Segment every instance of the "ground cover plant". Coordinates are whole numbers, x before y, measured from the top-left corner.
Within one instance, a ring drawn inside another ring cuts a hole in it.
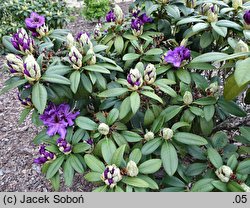
[[[129,14],[125,15],[119,6],[115,5],[107,14],[105,20],[97,25],[92,34],[83,31],[78,34],[70,34],[67,30],[53,29],[47,25],[47,17],[32,11],[25,20],[25,28],[19,28],[15,34],[3,37],[3,44],[9,52],[6,56],[6,68],[12,76],[1,90],[1,94],[18,86],[18,96],[24,108],[20,119],[21,123],[28,114],[32,114],[32,121],[36,125],[44,128],[34,139],[34,143],[39,146],[38,156],[33,161],[42,166],[42,171],[51,182],[55,190],[59,189],[62,174],[66,186],[71,186],[75,172],[81,173],[88,181],[95,183],[97,187],[94,191],[122,192],[161,191],[249,191],[250,179],[250,162],[249,158],[250,128],[244,125],[240,126],[238,135],[232,135],[228,132],[218,128],[222,122],[231,117],[246,117],[247,114],[239,104],[237,97],[243,97],[244,103],[249,104],[249,92],[248,88],[250,77],[247,72],[250,52],[248,47],[250,18],[249,4],[241,1],[170,1],[137,1],[131,6]]]

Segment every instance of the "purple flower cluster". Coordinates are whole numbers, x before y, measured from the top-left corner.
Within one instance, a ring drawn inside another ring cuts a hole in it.
[[[175,67],[179,68],[182,65],[183,61],[186,61],[190,60],[191,54],[189,49],[188,49],[183,46],[178,46],[180,47],[177,47],[173,50],[169,50],[165,56],[164,57],[165,62],[170,63]]]
[[[72,148],[70,144],[65,140],[67,139],[59,138],[57,141],[57,145],[59,148],[59,150],[65,154],[69,154],[72,150]]]
[[[32,53],[34,49],[34,44],[35,46],[34,40],[28,36],[27,32],[22,28],[17,30],[17,33],[14,34],[11,39],[11,42],[13,46],[16,50],[22,51],[26,53]]]
[[[116,21],[116,17],[114,11],[115,10],[111,10],[111,12],[110,10],[106,16],[106,21],[109,22],[115,22]]]
[[[45,145],[42,144],[39,149],[39,153],[41,156],[35,159],[34,158],[34,163],[40,164],[44,164],[46,162],[50,160],[54,160],[56,156],[55,155],[54,153],[50,152],[45,149]]]
[[[127,75],[127,82],[132,86],[140,86],[141,84],[141,78],[139,77],[138,79],[137,77],[135,83],[132,79],[134,78],[134,75],[130,73]]]
[[[50,136],[52,136],[56,134],[57,133],[62,137],[60,138],[65,138],[66,134],[66,129],[68,126],[72,126],[74,124],[74,120],[79,114],[79,112],[72,112],[69,105],[67,104],[62,104],[58,105],[58,106],[52,103],[49,103],[48,107],[46,108],[44,112],[40,117],[41,120],[43,121],[44,125],[48,127],[47,134]]]
[[[139,15],[138,11],[137,13],[133,13],[134,18],[132,19],[131,23],[131,27],[132,29],[137,31],[141,30],[142,26],[146,23],[149,23],[153,21],[152,18],[148,17],[146,14],[146,13],[141,14],[143,15],[137,16]]]
[[[249,25],[250,25],[250,10],[247,10],[244,15],[243,18],[246,24]]]
[[[30,16],[30,17],[25,19],[25,22],[27,29],[31,31],[32,32],[32,36],[37,37],[39,36],[39,34],[37,30],[43,26],[45,25],[45,17],[43,16],[41,16],[35,12],[32,12]]]

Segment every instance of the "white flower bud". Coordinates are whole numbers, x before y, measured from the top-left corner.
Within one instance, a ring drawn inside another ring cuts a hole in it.
[[[16,76],[22,76],[23,74],[24,67],[24,63],[21,57],[18,56],[13,54],[10,54],[6,55],[7,64],[6,62],[6,64],[11,74],[12,74]]]
[[[183,97],[183,101],[185,105],[189,105],[192,104],[193,100],[193,97],[191,92],[187,91],[186,91]]]
[[[120,172],[120,169],[116,167],[117,166],[113,164],[113,165],[106,166],[106,167],[102,175],[101,174],[101,178],[105,183],[106,184],[111,188],[115,187],[118,182],[122,179],[122,176]]]
[[[107,135],[109,132],[109,126],[108,125],[104,123],[100,123],[100,125],[98,127],[99,134],[100,133],[103,135]]]
[[[219,179],[223,182],[228,182],[230,179],[231,175],[233,172],[231,168],[227,166],[224,165],[222,166],[218,169],[215,171],[215,172]]]
[[[244,52],[249,52],[249,48],[247,44],[241,40],[236,44],[234,51],[235,53]]]
[[[243,4],[242,0],[232,0],[232,6],[236,11],[240,6],[241,8]]]
[[[127,174],[132,177],[134,177],[138,175],[139,171],[139,170],[136,163],[134,161],[130,160],[127,165],[126,170],[127,168]]]
[[[196,1],[197,0],[186,0],[186,6],[190,8],[195,8],[197,4]]]
[[[66,43],[68,49],[69,47],[69,49],[75,45],[75,40],[72,34],[70,33],[69,32],[66,38]]]
[[[163,128],[161,132],[162,137],[166,140],[168,140],[172,139],[173,135],[174,134],[172,129],[168,128]]]
[[[135,69],[131,69],[130,72],[127,77],[127,80],[130,85],[129,88],[133,90],[137,90],[138,88],[142,86],[143,82],[142,76],[140,72],[136,67]]]
[[[114,13],[116,18],[116,22],[117,24],[121,24],[123,22],[124,18],[124,14],[122,10],[119,5],[116,4],[114,8]]]
[[[93,48],[90,48],[87,53],[86,55],[88,55],[93,56],[86,62],[90,65],[92,65],[96,64],[96,56],[93,50]]]
[[[46,36],[47,35],[49,31],[48,26],[46,26],[45,24],[40,27],[36,29],[37,33],[38,33],[40,38]]]
[[[32,82],[35,81],[39,80],[41,76],[41,72],[40,67],[33,56],[34,55],[28,55],[25,60],[24,63],[24,72],[23,70],[24,75],[27,80]]]
[[[144,72],[144,79],[145,81],[148,85],[153,84],[156,78],[156,69],[154,65],[152,64],[148,64]]]
[[[144,135],[144,139],[147,141],[149,141],[153,139],[154,139],[154,133],[150,131],[148,132]]]
[[[75,46],[72,46],[70,51],[69,54],[69,59],[71,63],[73,68],[77,70],[81,68],[82,64],[82,55],[77,49]]]

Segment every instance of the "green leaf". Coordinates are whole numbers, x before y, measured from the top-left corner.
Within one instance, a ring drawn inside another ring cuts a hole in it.
[[[78,144],[79,141],[84,138],[87,134],[85,130],[79,128],[79,129],[76,130],[72,138],[72,144],[74,145]]]
[[[204,116],[206,120],[206,121],[210,121],[213,117],[215,112],[215,106],[213,105],[208,105],[204,107]]]
[[[101,186],[93,190],[92,192],[106,192],[107,188],[107,185],[103,185],[105,186]]]
[[[126,146],[127,145],[123,145],[121,146],[117,149],[115,151],[112,157],[111,162],[111,163],[117,165],[115,166],[120,167],[122,163],[123,159],[124,161],[123,157]]]
[[[211,32],[204,32],[201,37],[200,40],[200,44],[201,48],[205,48],[209,46],[213,41],[214,40],[212,35]]]
[[[238,185],[238,183],[234,181],[230,181],[227,185],[227,188],[232,192],[246,192],[244,190],[240,185],[239,183]]]
[[[50,179],[52,186],[54,190],[55,191],[59,191],[60,187],[60,176],[58,171],[56,174],[57,175],[55,175],[51,178]]]
[[[105,45],[97,45],[93,47],[94,52],[97,53],[105,50],[109,47]]]
[[[237,173],[245,175],[243,174],[250,174],[250,160],[246,160],[244,161],[243,161],[239,163],[237,168],[236,171]]]
[[[141,55],[134,53],[129,53],[123,56],[123,61],[133,61],[140,58]]]
[[[139,108],[140,106],[140,97],[138,93],[137,92],[133,92],[130,96],[130,101],[132,112],[135,114]]]
[[[105,138],[103,142],[102,143],[101,149],[103,158],[107,164],[111,164],[111,160],[113,155],[116,150],[116,147],[114,143],[111,139]]]
[[[207,23],[198,23],[196,24],[191,28],[193,33],[197,33],[203,31],[209,27],[209,24]]]
[[[129,113],[131,109],[130,98],[131,97],[128,97],[124,99],[120,106],[120,117],[118,118],[122,119],[126,117]]]
[[[187,84],[190,84],[191,82],[191,76],[189,72],[187,70],[183,69],[180,69],[176,71],[177,77],[183,82]]]
[[[137,165],[141,159],[142,155],[141,150],[137,148],[135,149],[131,152],[129,156],[129,160],[131,160],[135,162]]]
[[[227,35],[227,31],[228,31],[227,27],[221,27],[216,25],[216,22],[212,22],[211,25],[214,31],[221,36],[225,38]]]
[[[247,113],[240,107],[234,102],[232,101],[227,101],[221,98],[221,99],[218,100],[218,104],[222,109],[222,110],[227,112],[231,114],[239,117],[243,117],[247,116]]]
[[[58,171],[62,164],[65,158],[64,156],[61,156],[59,157],[52,162],[48,169],[46,174],[46,178],[49,179],[53,177]]]
[[[3,36],[2,38],[2,42],[5,48],[9,51],[15,54],[22,54],[20,51],[16,50],[11,42],[11,37],[9,36]]]
[[[112,88],[110,89],[109,89],[100,93],[98,96],[101,97],[114,97],[119,96],[129,91],[127,90],[129,89],[123,88]]]
[[[25,108],[22,112],[20,116],[19,121],[19,122],[17,123],[22,124],[29,114],[32,109],[33,108]]]
[[[207,167],[207,164],[205,163],[193,163],[189,165],[186,170],[185,173],[188,176],[194,176],[201,175],[202,171],[203,173]]]
[[[135,187],[148,188],[149,186],[149,184],[145,181],[137,177],[128,177],[126,176],[122,178],[122,182],[128,185]]]
[[[182,132],[178,132],[174,134],[174,139],[179,142],[184,144],[191,145],[205,145],[207,144],[207,140],[206,139],[202,137],[191,133]]]
[[[212,181],[212,185],[219,190],[223,192],[228,192],[227,185],[227,184],[222,182],[218,180],[214,181]]]
[[[122,37],[121,36],[117,36],[114,43],[115,48],[118,54],[121,54],[124,48],[124,41]]]
[[[204,20],[193,17],[186,17],[188,18],[184,18],[179,21],[178,21],[176,25],[180,25],[190,23],[200,22],[204,22]]]
[[[226,133],[221,131],[219,131],[215,133],[211,139],[212,141],[213,146],[217,149],[221,149],[223,148],[229,143],[228,138]]]
[[[242,135],[243,136],[249,141],[250,141],[250,127],[244,126],[243,126],[239,128]]]
[[[101,174],[98,172],[90,172],[88,173],[83,177],[88,181],[91,182],[97,182],[101,181]]]
[[[77,117],[77,119],[75,120],[77,127],[78,125],[81,129],[88,130],[96,130],[98,126],[96,123],[87,117],[79,116],[81,117]]]
[[[32,102],[40,114],[42,114],[43,113],[46,106],[47,100],[47,91],[45,87],[41,84],[38,82],[33,86],[32,91]]]
[[[44,75],[40,78],[44,81],[52,83],[61,84],[70,85],[72,81],[71,81],[68,79],[60,75],[56,74],[48,74],[46,75],[46,74]]]
[[[91,146],[89,144],[82,142],[80,143],[79,143],[73,146],[73,152],[76,153],[83,153],[90,149]]]
[[[165,122],[169,121],[177,115],[182,109],[182,107],[180,106],[175,105],[168,107],[160,114],[164,116]]]
[[[180,128],[183,127],[188,127],[191,125],[189,123],[185,122],[178,122],[174,124],[171,129],[174,131],[175,131]]]
[[[141,150],[143,155],[148,155],[154,152],[162,143],[162,138],[156,138],[144,144]]]
[[[130,131],[124,131],[120,134],[125,137],[125,139],[129,142],[138,142],[142,140],[142,137],[138,134],[134,132]]]
[[[89,78],[83,73],[81,73],[81,82],[84,88],[90,93],[92,93],[93,87],[92,89],[92,84]]]
[[[84,159],[88,167],[95,172],[102,173],[103,173],[103,172],[105,168],[104,164],[94,156],[89,154],[86,154],[84,157]]]
[[[148,176],[144,175],[141,175],[137,176],[137,177],[143,180],[149,184],[149,188],[154,190],[159,189],[158,184],[152,179]]]
[[[77,171],[79,173],[83,173],[84,171],[83,165],[82,164],[80,160],[73,154],[72,153],[68,159],[69,160],[71,165],[75,171]]]
[[[51,75],[60,75],[62,76],[69,73],[69,72],[73,70],[72,69],[71,67],[59,64],[60,65],[50,65],[45,72],[45,75],[49,77]]]
[[[145,126],[149,126],[155,119],[155,117],[153,111],[151,109],[147,109],[147,111],[145,113],[144,120],[144,124]]]
[[[238,30],[238,31],[242,31],[242,26],[241,26],[238,24],[232,21],[228,20],[218,20],[220,21],[216,22],[216,25],[220,27],[232,28]]]
[[[144,54],[149,56],[150,55],[159,55],[163,53],[163,50],[159,48],[154,48],[149,50]]]
[[[107,117],[107,123],[108,125],[112,125],[119,117],[119,110],[115,108],[113,109],[109,112],[109,113]]]
[[[205,98],[201,98],[194,101],[193,103],[199,105],[204,106],[209,105],[213,105],[217,103],[217,101],[215,97],[203,97]]]
[[[163,103],[163,101],[159,96],[152,92],[148,91],[141,91],[141,95],[142,94],[148,97],[158,101],[158,102]]]
[[[70,79],[71,83],[70,87],[73,93],[76,93],[77,92],[80,81],[80,78],[81,76],[79,71],[75,71],[70,75]]]
[[[178,165],[178,158],[176,150],[174,146],[169,142],[165,141],[162,146],[161,151],[161,157],[163,164],[163,166],[167,174],[170,176],[174,175],[175,171],[176,172]]]
[[[209,192],[213,190],[214,189],[214,185],[213,187],[212,182],[215,180],[211,178],[204,178],[206,179],[202,179],[196,182],[193,186],[191,190],[193,192]]]
[[[235,80],[239,87],[240,87],[250,82],[250,80],[249,67],[248,67],[250,63],[250,58],[246,58],[248,59],[237,61],[236,63],[234,76],[235,78]]]
[[[227,166],[228,166],[233,170],[237,167],[238,163],[237,158],[234,153],[228,160],[227,162]]]
[[[74,174],[74,170],[70,163],[70,162],[69,158],[64,164],[63,169],[63,174],[66,187],[67,186],[71,186],[73,182]]]
[[[14,89],[14,88],[24,84],[28,81],[25,79],[21,79],[23,80],[20,80],[13,82],[10,84],[9,84],[0,90],[0,95],[1,95],[7,92],[12,89]]]
[[[247,86],[246,84],[244,85],[238,86],[238,84],[236,83],[234,75],[230,75],[226,80],[224,87],[224,91],[223,94],[226,100],[232,100],[237,97],[240,93],[244,91]]]
[[[218,52],[208,52],[210,53],[206,53],[199,56],[195,58],[190,62],[192,63],[207,62],[212,62],[216,61],[220,59],[226,58],[228,55],[229,54]]]
[[[99,65],[91,65],[87,66],[84,66],[83,68],[88,71],[95,72],[99,72],[105,74],[110,74],[110,71],[106,69],[106,68]]]
[[[220,155],[216,150],[212,148],[208,148],[207,154],[208,152],[208,158],[213,165],[218,169],[219,168],[223,165],[223,161]]]
[[[162,163],[160,159],[150,159],[152,160],[148,160],[141,164],[138,168],[139,168],[139,172],[143,174],[152,174],[158,171],[160,168],[162,164]]]

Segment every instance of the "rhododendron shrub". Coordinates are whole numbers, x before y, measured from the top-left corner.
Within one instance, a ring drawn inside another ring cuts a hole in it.
[[[138,0],[131,5],[129,14],[124,14],[118,4],[108,12],[103,22],[97,24],[92,33],[83,31],[78,34],[72,34],[65,30],[52,29],[46,26],[46,18],[34,12],[25,20],[26,28],[21,28],[9,37],[5,37],[5,46],[8,51],[5,69],[9,71],[11,78],[6,82],[1,94],[18,87],[18,98],[24,107],[20,121],[24,120],[28,114],[32,113],[32,120],[35,125],[42,126],[43,130],[34,138],[34,142],[39,148],[34,163],[42,166],[42,172],[51,182],[56,191],[60,188],[61,173],[66,186],[71,186],[75,173],[82,174],[85,179],[96,184],[95,191],[127,192],[156,191],[249,191],[250,179],[250,159],[249,161],[250,128],[243,125],[239,126],[237,134],[232,134],[230,130],[225,131],[222,126],[228,119],[247,116],[247,112],[236,102],[238,96],[244,97],[245,102],[249,104],[249,92],[247,88],[250,80],[247,72],[250,52],[248,47],[249,33],[249,4],[233,1],[227,4],[222,1],[209,2],[203,1],[146,1]]]

